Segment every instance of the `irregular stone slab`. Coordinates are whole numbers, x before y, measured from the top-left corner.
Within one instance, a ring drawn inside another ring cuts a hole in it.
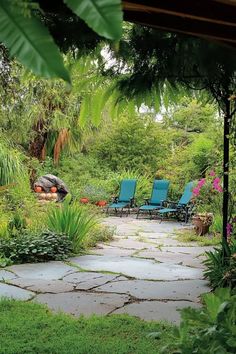
[[[203,277],[202,270],[195,268],[185,267],[180,265],[159,263],[158,264],[151,260],[141,259],[130,257],[99,256],[87,255],[88,256],[83,256],[72,258],[71,259],[72,262],[77,263],[81,267],[87,270],[100,271],[107,271],[119,273],[127,276],[136,278],[140,279],[163,280],[173,280],[196,279],[200,279]]]
[[[190,254],[180,253],[176,253],[161,251],[157,249],[158,250],[152,251],[147,250],[139,252],[135,257],[140,257],[150,259],[154,259],[159,262],[171,264],[178,264],[187,266],[200,268],[204,268],[201,259],[195,257]]]
[[[81,290],[89,290],[97,287],[98,286],[105,284],[109,282],[114,279],[115,279],[115,277],[110,275],[108,275],[92,280],[83,282],[78,284],[76,287],[76,289]]]
[[[37,295],[34,301],[44,304],[48,305],[52,310],[59,311],[63,311],[71,314],[77,316],[83,315],[88,316],[94,314],[98,314],[102,315],[108,314],[112,311],[124,305],[129,299],[128,295],[110,294],[97,294],[86,292],[69,292],[71,293],[49,294],[43,294]]]
[[[117,278],[117,275],[99,273],[91,272],[78,272],[67,276],[62,280],[65,280],[76,285],[76,289],[83,290],[88,290],[93,288],[104,284]]]
[[[128,294],[138,299],[157,300],[163,299],[166,300],[187,300],[196,302],[199,301],[199,296],[204,293],[208,292],[212,289],[208,285],[206,281],[202,280],[173,281],[166,282],[139,280],[127,280],[125,281],[114,281],[104,285],[96,288],[96,291]]]
[[[161,301],[144,301],[142,302],[129,304],[113,312],[113,314],[127,314],[138,317],[144,320],[151,321],[167,321],[171,322],[175,324],[180,324],[180,313],[176,310],[188,307],[199,308],[201,305],[190,302],[184,301],[169,301],[165,302]]]
[[[169,237],[167,239],[167,237],[164,239],[150,239],[150,242],[152,242],[159,246],[163,247],[164,246],[181,246],[181,243],[177,240],[173,238]]]
[[[128,217],[121,218],[113,217],[109,217],[105,219],[103,223],[108,225],[111,226],[115,226],[117,231],[120,233],[120,231],[125,232],[130,230],[134,231],[135,230],[149,232],[156,232],[173,233],[173,231],[177,229],[181,229],[190,228],[190,226],[174,221],[164,221],[160,223],[160,220],[151,220],[147,218],[142,218],[136,219],[135,215]]]
[[[127,249],[116,247],[105,247],[103,248],[96,248],[91,251],[92,254],[105,255],[113,255],[122,257],[125,256],[130,256],[137,250],[131,249]]]
[[[61,280],[51,280],[37,279],[17,278],[19,279],[10,280],[11,284],[16,285],[22,288],[27,288],[27,290],[30,290],[39,293],[54,293],[69,292],[73,290],[74,290],[74,285],[71,284]]]
[[[4,270],[0,270],[0,282],[3,281],[8,281],[8,280],[17,278],[17,277],[14,273],[7,271],[3,269]]]
[[[175,253],[181,253],[190,254],[194,256],[196,256],[205,255],[203,254],[207,251],[211,251],[215,248],[211,246],[199,247],[201,246],[195,247],[187,247],[181,246],[183,247],[162,247],[161,250],[163,251]]]
[[[136,250],[139,250],[147,248],[153,248],[154,246],[149,244],[148,242],[144,242],[132,239],[123,239],[121,238],[110,242],[110,245],[114,247],[114,246],[120,248]]]
[[[0,283],[0,298],[2,297],[15,299],[18,300],[22,300],[24,301],[29,300],[35,295],[33,292],[19,288],[18,287],[2,283]]]
[[[22,277],[32,279],[46,279],[48,280],[59,279],[69,274],[78,270],[79,269],[66,265],[65,263],[57,261],[52,261],[54,262],[41,263],[29,264],[31,263],[26,264],[16,265],[8,267],[8,269],[12,271],[20,277]]]

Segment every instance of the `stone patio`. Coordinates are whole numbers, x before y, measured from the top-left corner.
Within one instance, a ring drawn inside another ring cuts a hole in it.
[[[203,267],[202,262],[206,250],[213,249],[209,247],[200,247],[192,242],[188,244],[179,242],[175,237],[176,230],[187,227],[175,222],[164,222],[160,224],[157,220],[136,219],[132,217],[107,217],[103,223],[116,228],[114,240],[106,244],[100,244],[87,255],[70,258],[67,262],[54,262],[18,265],[12,266],[0,271],[0,296],[38,302],[48,305],[53,311],[63,311],[76,316],[82,315],[101,314],[105,315],[126,313],[147,320],[167,320],[177,324],[180,318],[178,309],[188,306],[195,307],[200,307],[200,295],[211,290],[203,277]]]

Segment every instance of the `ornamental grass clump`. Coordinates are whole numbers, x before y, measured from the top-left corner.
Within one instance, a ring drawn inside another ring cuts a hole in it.
[[[93,213],[92,215],[90,210],[76,204],[75,203],[71,204],[65,201],[60,207],[52,209],[49,211],[47,223],[50,230],[60,233],[66,234],[72,243],[73,250],[76,254],[82,247],[82,242],[93,228],[98,224],[98,219]]]

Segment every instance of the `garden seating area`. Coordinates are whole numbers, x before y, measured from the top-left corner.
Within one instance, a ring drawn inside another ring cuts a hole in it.
[[[236,0],[179,1],[111,0],[58,0],[54,2],[42,0],[0,0],[0,249],[0,354],[236,354],[236,76]]]
[[[167,198],[168,194],[168,190],[170,182],[166,180],[155,180],[152,187],[151,198],[145,199],[145,205],[137,206],[135,199],[135,195],[137,180],[126,180],[121,181],[119,196],[115,197],[111,205],[109,203],[106,210],[108,215],[110,209],[114,209],[116,215],[122,216],[122,214],[125,210],[127,216],[129,215],[132,208],[136,207],[137,211],[137,219],[141,213],[148,213],[151,219],[154,215],[158,216],[162,221],[165,215],[168,217],[173,215],[179,219],[187,223],[189,219],[192,214],[193,205],[192,203],[194,182],[189,182],[185,187],[184,192],[179,201],[179,202],[168,201]]]

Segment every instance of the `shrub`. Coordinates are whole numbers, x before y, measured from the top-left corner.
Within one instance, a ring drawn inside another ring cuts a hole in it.
[[[66,234],[72,243],[74,253],[80,250],[82,242],[88,234],[98,223],[97,217],[93,213],[92,215],[90,210],[76,204],[71,204],[64,202],[60,207],[51,209],[48,214],[48,228],[53,231],[60,233]]]
[[[181,312],[182,321],[175,333],[175,342],[178,349],[173,351],[168,351],[167,347],[163,348],[163,353],[177,353],[188,354],[192,353],[199,354],[217,354],[236,353],[236,340],[235,336],[236,330],[236,296],[230,294],[230,289],[218,289],[215,293],[205,294],[203,298],[204,305],[202,309],[184,308]]]
[[[147,115],[132,115],[131,116],[125,115],[119,117],[119,120],[114,122],[110,125],[105,125],[100,134],[94,143],[91,150],[95,157],[111,170],[117,171],[129,168],[137,170],[142,173],[145,172],[152,174],[156,172],[157,166],[168,156],[169,144],[169,134],[164,130],[163,130],[161,125],[156,122]]]
[[[16,263],[39,262],[47,261],[52,260],[60,260],[65,259],[67,255],[71,252],[71,243],[66,235],[54,233],[50,231],[45,231],[40,234],[36,235],[27,233],[26,232],[13,238],[0,239],[0,251],[1,259],[6,261],[7,260]]]
[[[215,234],[220,234],[222,232],[223,228],[223,219],[222,214],[218,214],[217,212],[214,216],[213,221],[213,223],[211,227],[211,231]]]
[[[220,287],[226,287],[228,286],[232,288],[236,286],[236,240],[232,239],[229,246],[225,246],[218,248],[213,251],[206,252],[207,258],[204,262],[207,268],[204,273],[205,277],[209,279],[211,284],[213,288]]]
[[[87,237],[86,237],[82,243],[82,246],[85,248],[95,247],[98,242],[106,242],[110,241],[113,237],[114,233],[114,228],[109,227],[105,225],[97,225],[89,232]]]

